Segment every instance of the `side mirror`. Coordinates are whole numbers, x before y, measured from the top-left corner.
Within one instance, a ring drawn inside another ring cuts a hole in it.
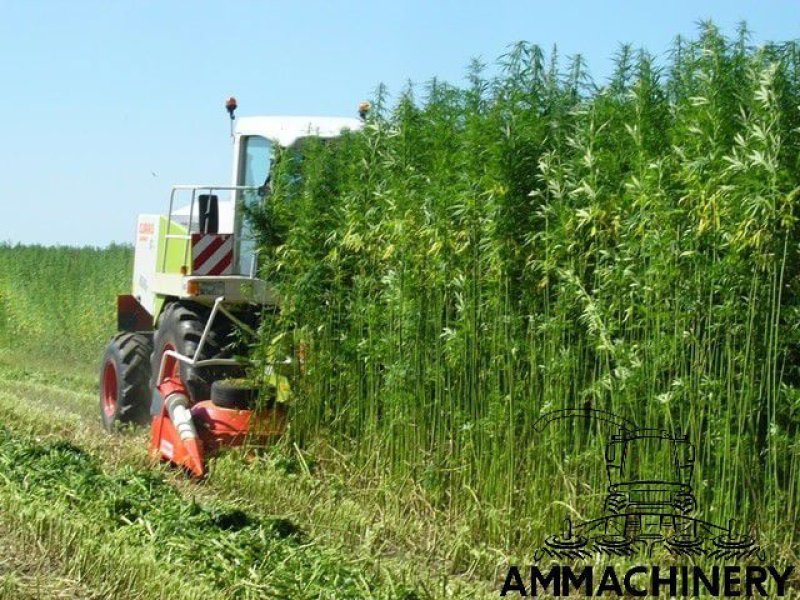
[[[218,233],[219,221],[218,196],[211,194],[200,194],[198,197],[199,221],[199,229],[201,233],[215,234]]]

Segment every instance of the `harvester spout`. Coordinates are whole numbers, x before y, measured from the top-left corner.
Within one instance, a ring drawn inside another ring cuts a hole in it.
[[[187,396],[181,393],[172,393],[166,400],[166,404],[169,416],[182,441],[186,441],[192,438],[197,438],[197,432],[194,425],[189,408],[189,400]]]
[[[187,453],[187,468],[198,477],[202,477],[205,473],[202,448],[189,408],[190,404],[189,398],[183,393],[176,392],[168,396],[165,401],[169,417]]]

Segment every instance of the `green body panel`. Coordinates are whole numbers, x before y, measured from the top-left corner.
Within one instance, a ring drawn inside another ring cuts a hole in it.
[[[166,296],[160,294],[156,294],[154,306],[154,313],[153,317],[154,321],[154,329],[157,322],[158,322],[158,318],[163,310],[165,305],[166,300]]]
[[[169,235],[187,235],[187,228],[173,221],[170,223],[167,217],[162,215],[160,220],[156,268],[156,272],[178,274],[184,265],[191,260],[189,245],[191,241],[171,238],[168,245],[166,235],[169,226]],[[153,319],[155,323],[163,310],[167,297],[161,294],[156,294],[155,299]],[[164,259],[166,255],[166,263]]]
[[[189,249],[190,241],[181,239],[170,239],[168,246],[166,236],[168,227],[170,235],[187,235],[187,229],[173,221],[170,225],[166,216],[161,216],[159,231],[156,271],[162,273],[180,273],[181,267],[185,265],[188,267],[191,258]],[[166,253],[166,263],[163,261]]]

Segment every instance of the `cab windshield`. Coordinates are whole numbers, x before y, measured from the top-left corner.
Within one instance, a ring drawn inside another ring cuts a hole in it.
[[[260,136],[249,136],[242,138],[240,167],[237,177],[237,185],[254,187],[258,189],[238,193],[239,202],[249,206],[256,205],[268,191],[270,169],[273,156],[273,144],[267,139]],[[240,210],[236,212],[239,214],[238,246],[239,245],[237,272],[241,274],[249,274],[255,270],[255,252],[256,246],[251,226]]]

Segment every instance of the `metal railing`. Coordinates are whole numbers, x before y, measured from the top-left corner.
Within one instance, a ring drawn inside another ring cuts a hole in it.
[[[237,318],[223,306],[225,300],[224,295],[216,298],[198,344],[192,357],[180,353],[175,350],[168,350],[162,353],[157,382],[159,386],[164,380],[164,373],[167,362],[167,357],[171,357],[180,362],[185,363],[193,367],[222,366],[238,366],[243,363],[239,360],[227,358],[216,358],[201,360],[200,357],[205,346],[208,335],[212,328],[217,315],[220,311],[236,325],[255,336],[255,331],[248,325]],[[291,364],[291,358],[286,361],[281,361],[266,363],[270,367],[286,364]]]
[[[221,358],[213,359],[200,360],[200,357],[206,343],[207,338],[217,314],[221,309],[227,314],[221,306],[224,301],[224,296],[216,298],[193,357],[189,357],[174,350],[168,350],[163,352],[159,369],[159,375],[157,381],[160,384],[164,379],[164,373],[167,357],[171,357],[180,362],[183,362],[193,367],[216,366],[235,366],[241,364],[236,359],[225,359]]]
[[[161,268],[162,273],[166,272],[169,245],[171,239],[179,239],[184,241],[184,252],[183,265],[188,265],[187,261],[189,253],[196,199],[199,191],[211,194],[217,191],[245,192],[258,190],[258,186],[231,186],[209,185],[176,185],[171,187],[167,229],[165,233],[164,253]],[[186,234],[177,234],[171,233],[173,223],[174,207],[176,195],[181,192],[191,192],[191,197]],[[238,199],[234,197],[234,203]]]

